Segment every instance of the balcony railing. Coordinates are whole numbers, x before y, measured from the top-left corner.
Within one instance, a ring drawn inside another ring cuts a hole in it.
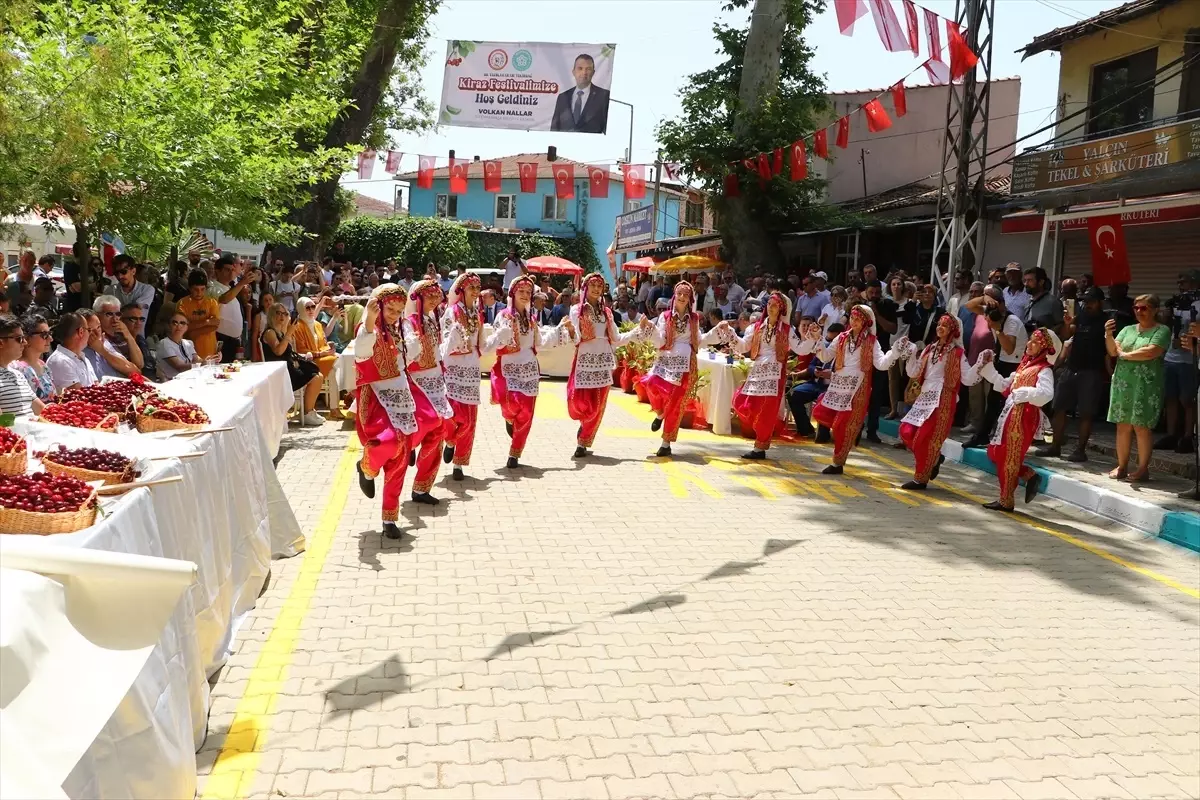
[[[1115,137],[1124,136],[1128,134],[1163,126],[1169,126],[1184,122],[1200,120],[1200,109],[1183,113],[1155,119],[1107,130],[1060,139],[1054,139],[1045,143],[1028,148],[1022,152],[1022,155],[1073,146]]]

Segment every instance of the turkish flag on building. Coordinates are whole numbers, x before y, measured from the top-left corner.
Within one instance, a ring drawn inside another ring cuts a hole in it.
[[[1109,286],[1114,284],[1131,282],[1131,273],[1120,214],[1088,218],[1088,229],[1091,246],[1091,257],[1094,283],[1098,286]]]
[[[624,191],[626,199],[640,199],[645,197],[646,188],[645,173],[645,165],[637,164],[623,164],[622,168],[624,180]]]
[[[536,193],[537,189],[537,175],[538,165],[533,162],[518,162],[520,189],[521,193]]]
[[[815,154],[819,157],[828,160],[829,156],[828,152],[827,133],[827,129],[823,128],[814,133],[813,138],[814,138],[813,149]]]
[[[903,117],[907,114],[905,88],[902,80],[893,85],[890,90],[892,95],[895,112],[897,117]]]
[[[848,116],[842,116],[837,123],[836,146],[842,149],[848,148],[850,123]]]
[[[419,188],[426,189],[431,189],[433,186],[433,177],[436,160],[434,156],[423,156],[419,156],[417,184]]]
[[[569,199],[574,197],[574,171],[573,164],[567,163],[554,163],[552,167],[556,197],[560,199]]]
[[[401,151],[389,150],[387,152],[385,164],[385,171],[393,174],[399,171],[402,155]]]
[[[881,104],[878,99],[873,99],[863,106],[863,110],[866,115],[868,124],[868,130],[873,133],[879,132],[891,127],[892,121]]]
[[[807,163],[805,147],[805,142],[802,138],[792,144],[789,149],[790,171],[790,176],[792,180],[804,180],[807,176]]]
[[[607,168],[588,166],[589,187],[590,195],[594,198],[607,198],[609,187],[609,173]]]
[[[359,180],[370,180],[372,176],[376,160],[376,151],[372,150],[363,150],[358,157],[358,176]]]
[[[450,166],[449,193],[454,194],[466,194],[468,190],[468,178],[469,162],[452,159]]]
[[[484,175],[484,185],[485,191],[497,193],[501,191],[501,173],[502,165],[500,161],[496,160],[483,161]]]

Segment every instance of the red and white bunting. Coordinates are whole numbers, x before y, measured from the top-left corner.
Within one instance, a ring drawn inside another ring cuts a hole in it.
[[[673,182],[679,182],[682,174],[682,165],[677,163],[670,163],[664,162],[662,165],[663,173],[666,179]]]
[[[829,158],[827,138],[827,129],[823,128],[813,133],[813,152],[820,158],[828,160]]]
[[[359,153],[357,166],[358,176],[358,180],[370,180],[372,176],[376,160],[376,151],[372,150],[365,150]]]
[[[890,52],[899,52],[909,49],[908,40],[899,22],[890,0],[870,0],[870,7],[878,35],[886,50]]]
[[[518,162],[518,166],[520,189],[521,193],[536,193],[537,189],[537,179],[538,167],[537,163],[531,162]]]
[[[498,160],[491,160],[483,162],[484,176],[484,191],[496,193],[501,192],[502,176],[502,163]]]
[[[773,153],[772,175],[776,176],[782,174],[784,163],[784,148],[780,147],[776,147]]]
[[[738,178],[735,172],[730,171],[724,178],[724,194],[728,197],[735,197],[740,196],[740,190]]]
[[[422,155],[418,157],[418,175],[417,182],[418,188],[425,189],[431,189],[433,186],[433,178],[436,161],[436,157]]]
[[[399,172],[402,156],[401,151],[392,150],[388,150],[386,155],[385,166],[385,172],[393,174]]]
[[[892,121],[883,106],[878,99],[873,99],[862,107],[862,109],[867,118],[868,130],[873,133],[879,132],[891,127]]]
[[[609,172],[607,168],[602,167],[588,166],[589,189],[591,197],[596,198],[607,198],[609,191]]]
[[[849,36],[853,34],[853,28],[856,21],[867,13],[867,6],[865,0],[834,0],[834,5],[840,32],[844,35]]]
[[[451,159],[450,169],[449,192],[456,195],[467,194],[468,188],[469,162],[463,160]]]
[[[907,112],[906,101],[905,88],[902,80],[892,86],[890,90],[893,100],[894,109],[897,117],[901,117],[905,116]]]
[[[569,199],[574,197],[574,165],[571,163],[559,163],[555,162],[552,167],[552,172],[554,181],[556,197],[560,199]]]
[[[622,168],[624,183],[624,191],[625,199],[641,199],[645,197],[646,187],[646,172],[645,165],[639,164],[623,164]]]
[[[844,115],[837,121],[837,130],[835,143],[838,148],[846,149],[849,143],[850,121],[848,115]]]
[[[800,139],[792,143],[789,148],[790,176],[792,180],[804,180],[807,176],[807,162],[804,139]]]
[[[950,56],[950,79],[956,81],[962,78],[975,67],[978,62],[978,57],[967,44],[958,24],[947,19],[946,23]]]
[[[906,33],[911,51],[914,56],[918,56],[920,52],[920,43],[918,17],[916,7],[912,0],[902,0],[902,4],[904,12]]]

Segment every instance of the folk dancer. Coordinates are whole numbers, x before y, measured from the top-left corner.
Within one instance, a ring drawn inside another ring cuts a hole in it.
[[[614,348],[646,335],[652,326],[644,317],[639,326],[624,333],[619,333],[611,311],[603,301],[606,279],[598,273],[591,273],[583,279],[580,288],[580,302],[570,309],[569,317],[578,335],[576,352],[567,386],[567,403],[569,416],[580,423],[577,435],[577,447],[574,453],[575,459],[588,456],[604,414],[616,364]]]
[[[403,326],[407,360],[406,367],[415,403],[418,428],[409,457],[410,463],[418,468],[412,486],[412,500],[419,504],[436,505],[440,502],[430,494],[440,465],[441,446],[445,421],[454,417],[454,412],[447,397],[447,389],[441,359],[441,333],[437,310],[443,299],[443,294],[436,280],[426,279],[414,283],[410,288]]]
[[[366,497],[375,498],[375,477],[382,472],[384,480],[382,507],[383,534],[391,539],[400,539],[401,532],[398,526],[399,499],[408,462],[410,439],[418,430],[415,403],[404,366],[408,362],[401,324],[408,293],[397,284],[382,284],[373,291],[366,307],[364,319],[355,338],[356,396],[355,428],[364,452],[357,466],[359,487]]]
[[[659,316],[650,335],[659,352],[650,373],[642,379],[656,416],[651,426],[652,432],[662,430],[662,444],[655,455],[659,457],[672,456],[671,445],[676,440],[683,411],[683,403],[697,374],[696,356],[700,347],[733,340],[734,335],[725,320],[703,335],[699,329],[699,314],[693,311],[694,290],[688,282],[680,281],[675,286],[671,306]]]
[[[452,478],[458,482],[464,479],[462,468],[469,465],[476,431],[478,407],[480,403],[481,356],[511,341],[512,332],[510,327],[499,328],[490,336],[485,338],[482,313],[477,305],[480,292],[480,278],[473,273],[464,273],[454,280],[447,298],[448,306],[442,321],[442,340],[441,351],[448,397],[454,415],[444,423],[443,462],[454,464]]]
[[[737,413],[743,434],[753,431],[755,439],[754,448],[742,457],[753,460],[765,459],[780,413],[786,388],[787,364],[791,353],[801,351],[803,343],[790,324],[791,304],[787,296],[774,290],[767,298],[764,317],[751,325],[744,336],[736,339],[733,346],[740,352],[748,354],[752,362],[746,381],[737,391],[733,399],[733,410]]]
[[[913,454],[915,462],[913,479],[900,487],[907,490],[925,490],[929,481],[936,479],[945,458],[940,452],[954,421],[960,386],[974,386],[979,380],[979,365],[972,367],[966,358],[963,345],[961,323],[957,317],[945,314],[937,321],[936,340],[918,353],[918,344],[908,343],[906,371],[909,377],[919,382],[921,388],[919,395],[899,426],[899,437]]]
[[[830,429],[834,447],[831,463],[822,474],[841,475],[850,451],[855,444],[867,415],[871,395],[873,370],[887,371],[907,345],[907,337],[899,337],[890,351],[885,354],[878,344],[874,311],[867,305],[857,305],[850,311],[847,330],[841,333],[826,347],[821,340],[821,326],[813,326],[809,328],[802,353],[815,351],[821,360],[832,362],[832,373],[828,389],[813,409],[813,420]]]
[[[1053,367],[1063,347],[1057,335],[1045,328],[1038,328],[1029,338],[1022,358],[1014,372],[1009,377],[1002,377],[993,365],[991,351],[984,351],[980,356],[980,375],[991,383],[994,390],[1003,393],[1006,400],[987,451],[989,459],[995,464],[1000,486],[999,500],[984,504],[984,508],[1012,512],[1015,505],[1014,495],[1020,478],[1026,481],[1025,503],[1031,502],[1040,491],[1042,479],[1032,468],[1024,464],[1024,457],[1034,439],[1050,428],[1041,407],[1052,400],[1054,395]]]
[[[513,338],[497,351],[497,361],[490,374],[492,404],[500,405],[507,431],[512,440],[506,467],[510,469],[517,469],[532,425],[540,381],[540,369],[537,357],[538,348],[549,349],[574,340],[575,330],[568,317],[555,327],[539,327],[533,315],[531,302],[535,281],[527,274],[513,279],[509,289],[509,303],[497,319],[497,327],[510,329]]]

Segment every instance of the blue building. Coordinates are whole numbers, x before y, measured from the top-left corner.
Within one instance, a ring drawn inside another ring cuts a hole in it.
[[[416,184],[417,173],[398,174],[395,180],[409,182],[409,216],[438,217],[481,223],[486,228],[519,232],[535,232],[554,237],[573,237],[578,230],[591,234],[596,246],[596,256],[607,272],[609,261],[606,251],[614,237],[615,220],[618,215],[653,204],[653,184],[647,184],[645,198],[626,200],[622,173],[609,172],[608,197],[591,197],[587,165],[560,157],[554,162],[547,161],[545,153],[516,155],[495,159],[501,162],[501,192],[484,191],[483,162],[470,163],[467,193],[453,195],[449,189],[449,166],[435,169],[432,189],[421,189]],[[664,187],[660,190],[657,232],[659,240],[679,237],[686,195],[676,189]],[[574,164],[574,198],[557,199],[552,172],[552,164]],[[518,162],[537,164],[536,192],[521,193]]]

